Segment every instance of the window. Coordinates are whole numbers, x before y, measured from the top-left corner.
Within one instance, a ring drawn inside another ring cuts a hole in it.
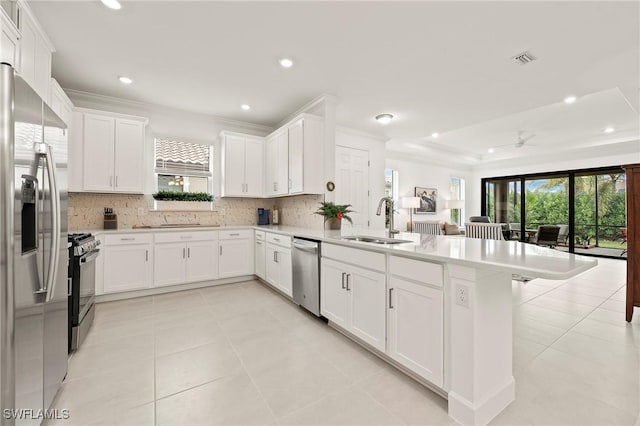
[[[450,185],[451,199],[452,201],[459,200],[464,200],[465,196],[465,182],[463,178],[455,177],[451,176],[450,179]],[[462,226],[462,219],[464,216],[464,205],[462,202],[460,208],[456,208],[457,206],[450,209],[451,219],[451,224],[457,224],[458,226]]]
[[[210,192],[212,172],[212,146],[180,141],[155,138],[155,171],[157,179],[157,191],[198,192]]]

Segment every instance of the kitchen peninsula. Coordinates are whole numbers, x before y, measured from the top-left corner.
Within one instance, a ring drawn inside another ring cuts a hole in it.
[[[515,384],[512,372],[512,310],[511,279],[513,274],[550,279],[566,279],[596,266],[597,261],[533,245],[512,241],[500,241],[406,233],[397,234],[396,239],[409,242],[394,244],[381,244],[345,239],[354,236],[385,237],[384,231],[356,230],[329,231],[287,226],[238,226],[177,229],[147,229],[97,232],[106,249],[98,265],[97,284],[99,299],[108,300],[241,281],[256,275],[286,297],[291,298],[290,263],[281,263],[288,271],[279,272],[280,282],[257,270],[259,259],[265,260],[265,247],[272,243],[275,250],[286,254],[293,236],[321,241],[321,312],[331,325],[447,399],[449,415],[461,424],[486,424],[515,399]],[[131,271],[132,267],[104,266],[113,250],[124,254],[118,258],[132,261],[134,251],[147,266],[146,285],[139,289],[114,287],[109,292],[106,271]],[[202,253],[208,254],[204,270],[195,264]],[[190,270],[197,278],[189,281]]]

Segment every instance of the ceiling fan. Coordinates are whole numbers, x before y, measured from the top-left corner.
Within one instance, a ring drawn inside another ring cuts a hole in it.
[[[495,152],[496,149],[505,148],[517,148],[519,149],[525,147],[532,147],[537,145],[527,144],[527,142],[534,138],[537,135],[533,133],[526,134],[529,133],[524,131],[520,130],[517,133],[517,140],[513,143],[498,146],[489,148],[489,153]]]

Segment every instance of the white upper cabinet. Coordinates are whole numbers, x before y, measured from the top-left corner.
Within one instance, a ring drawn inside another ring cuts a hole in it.
[[[82,191],[104,192],[143,193],[143,182],[145,167],[145,157],[144,152],[146,119],[135,117],[128,118],[103,114],[97,111],[76,114],[74,126],[70,150],[73,156],[82,158],[82,165],[74,165],[74,176],[81,175],[82,179],[81,185],[71,184],[72,187],[80,186]],[[81,149],[82,155],[76,155]],[[77,169],[82,167],[82,173]]]
[[[73,104],[56,80],[52,78],[50,84],[49,104],[51,108],[65,123],[70,129],[73,118]]]
[[[114,170],[115,176],[114,183],[116,192],[142,193],[143,189],[144,151],[145,123],[138,121],[122,119],[115,119],[115,153]]]
[[[20,61],[19,72],[24,79],[45,101],[49,102],[49,88],[51,76],[51,55],[53,51],[53,47],[28,8],[23,2],[20,6],[20,18],[19,29],[21,33],[20,48]]]
[[[322,118],[306,114],[303,114],[267,137],[266,172],[266,196],[278,196],[292,194],[322,194],[324,190],[324,177],[323,162],[324,154],[323,123]]]
[[[288,194],[288,138],[287,129],[281,129],[266,138],[266,144],[267,157],[266,162],[266,185],[265,192],[267,196],[275,196]]]
[[[289,176],[288,192],[292,194],[303,192],[304,180],[303,166],[304,160],[304,120],[300,119],[288,127],[288,142],[289,156],[288,160]]]
[[[5,14],[4,12],[0,10],[0,62],[10,63],[19,73],[20,70],[20,33],[17,28]]]
[[[253,136],[223,132],[221,136],[221,196],[262,197],[264,193],[264,139]]]
[[[83,181],[83,189],[87,191],[112,191],[114,183],[114,153],[115,131],[115,119],[111,117],[89,114],[84,114],[84,130],[83,134],[84,148],[83,164],[84,168]]]

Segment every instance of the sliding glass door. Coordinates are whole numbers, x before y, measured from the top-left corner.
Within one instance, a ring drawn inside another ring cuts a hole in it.
[[[626,183],[624,171],[620,168],[603,168],[495,178],[487,178],[482,180],[482,214],[490,217],[493,222],[505,224],[510,238],[525,242],[536,243],[539,226],[548,225],[558,226],[558,237],[554,248],[581,254],[622,258],[626,257],[626,228],[625,193]]]
[[[569,179],[568,175],[560,175],[541,178],[534,177],[525,179],[525,237],[524,241],[535,243],[539,226],[548,225],[555,225],[560,228],[558,234],[557,245],[563,247],[568,247],[569,211]]]
[[[616,170],[603,173],[587,173],[576,175],[575,180],[575,253],[626,257],[626,213],[625,209],[626,189],[625,173]]]

